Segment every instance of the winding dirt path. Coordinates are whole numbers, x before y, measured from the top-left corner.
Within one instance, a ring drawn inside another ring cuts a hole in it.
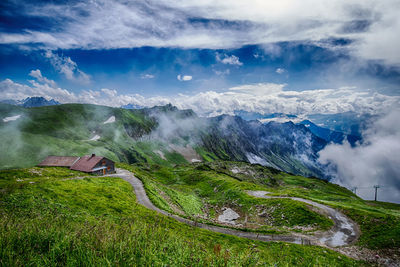
[[[287,235],[267,235],[258,233],[241,231],[222,227],[209,225],[192,221],[160,209],[153,204],[149,199],[146,193],[142,182],[130,172],[124,169],[117,169],[117,174],[107,175],[108,177],[119,177],[130,183],[134,189],[138,203],[157,212],[189,225],[219,233],[227,234],[250,239],[264,241],[279,241],[309,245],[316,245],[330,247],[349,245],[353,243],[357,240],[359,233],[357,225],[343,214],[330,207],[305,199],[290,197],[290,199],[303,202],[316,207],[324,214],[330,217],[333,221],[334,225],[329,231],[317,233],[313,236],[294,233]],[[269,192],[263,191],[248,191],[249,194],[256,197],[271,198],[271,196],[265,195]],[[285,197],[276,197],[280,199]]]

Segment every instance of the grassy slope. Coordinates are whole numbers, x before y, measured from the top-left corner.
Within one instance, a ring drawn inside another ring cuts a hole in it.
[[[26,109],[10,105],[0,104],[0,135],[3,139],[0,143],[0,150],[4,152],[0,154],[0,169],[20,167],[30,167],[36,165],[48,155],[75,155],[80,156],[84,154],[97,153],[116,161],[121,161],[130,163],[137,162],[148,162],[168,165],[185,163],[186,161],[180,154],[169,151],[164,143],[149,141],[139,141],[139,137],[148,133],[155,127],[155,122],[138,110],[131,110],[84,104],[70,104]],[[14,115],[23,115],[17,121],[3,122],[2,118]],[[116,122],[108,124],[103,123],[112,116],[116,116]],[[161,150],[165,156],[165,160],[153,151]],[[97,141],[89,141],[95,135],[102,137]]]
[[[146,118],[141,112],[90,105],[83,105],[73,104],[27,109],[9,105],[0,104],[0,134],[2,138],[0,145],[0,168],[32,166],[49,154],[62,155],[80,155],[93,152],[104,155],[115,160],[127,162],[145,162],[171,166],[186,162],[179,153],[170,152],[165,144],[146,141],[134,141],[126,133],[139,136],[151,130],[154,126],[154,122]],[[245,175],[235,174],[235,180],[242,180],[258,184],[248,187],[267,190],[280,195],[285,194],[294,196],[305,197],[322,202],[343,210],[361,226],[362,234],[359,244],[372,248],[400,247],[400,235],[399,210],[396,205],[379,206],[363,201],[344,189],[317,179],[308,179],[300,176],[296,177],[282,173],[276,173],[268,174],[261,171],[262,175],[256,175],[250,178]],[[167,184],[158,180],[161,176],[156,174],[152,189],[149,182],[147,186],[152,200],[161,207],[167,209],[171,207],[168,201],[177,202],[186,215],[198,214],[203,204],[197,194],[187,190],[197,182],[188,180],[182,185]],[[197,148],[197,152],[203,156],[207,161],[214,161],[217,157],[213,154],[205,151],[201,148]],[[216,163],[212,163],[219,174],[218,179],[223,180],[227,170]],[[4,123],[1,118],[22,114],[21,118],[13,122]],[[229,184],[234,186],[236,190],[229,190],[233,197],[243,200],[243,195],[237,195],[237,185]],[[93,131],[100,134],[102,138],[98,141],[88,141],[93,135]],[[103,122],[114,114],[117,122],[104,125]],[[160,187],[170,197],[167,201],[159,196]],[[207,190],[207,183],[199,182],[205,186],[202,190],[212,196],[213,192]],[[223,205],[224,198],[214,200],[214,204]],[[166,160],[156,153],[156,149],[162,151]],[[289,221],[289,225],[295,225],[296,221]],[[324,228],[324,223],[320,220],[320,226]],[[153,172],[144,171],[149,175]],[[287,225],[282,221],[282,227]],[[232,172],[227,174],[232,177]],[[269,179],[264,179],[265,174]]]
[[[214,162],[205,164],[199,164],[195,167],[189,165],[172,168],[152,165],[153,166],[140,165],[124,166],[131,169],[143,181],[152,201],[161,208],[173,212],[173,205],[179,207],[187,217],[204,218],[205,211],[211,215],[205,220],[215,224],[215,219],[223,206],[231,207],[243,217],[247,214],[250,219],[256,217],[252,208],[257,205],[262,207],[272,213],[273,227],[255,227],[250,224],[245,226],[265,232],[285,232],[285,229],[300,226],[314,225],[321,229],[327,229],[331,225],[329,220],[311,211],[304,205],[295,201],[280,199],[256,199],[245,194],[244,190],[262,190],[269,191],[273,195],[307,198],[333,207],[341,210],[360,225],[362,234],[357,244],[363,246],[374,249],[400,247],[400,205],[376,202],[364,201],[343,187],[318,179],[295,176],[257,165],[235,162]],[[232,173],[231,171],[235,167],[241,169],[240,173]],[[275,208],[271,211],[270,207],[275,207],[279,204],[279,209]]]
[[[220,135],[217,130],[216,136],[209,136],[207,132],[202,132],[194,126],[193,131],[182,131],[183,136],[179,136],[180,132],[178,130],[176,140],[172,139],[168,141],[140,140],[157,127],[156,122],[148,116],[145,110],[130,110],[85,104],[69,104],[25,109],[20,107],[0,103],[0,135],[2,139],[0,146],[0,151],[7,151],[0,154],[0,169],[34,166],[49,155],[78,155],[95,153],[103,155],[113,160],[129,163],[146,162],[170,166],[187,162],[178,152],[171,152],[170,144],[178,140],[180,144],[187,144],[191,138],[203,139],[204,144],[196,147],[196,151],[205,161],[222,160],[247,160],[239,141],[233,146],[232,140]],[[281,153],[282,158],[265,154],[266,159],[276,163],[288,171],[312,175],[304,165],[292,157]],[[175,127],[181,123],[186,124],[185,118],[195,115],[192,111],[177,111],[171,106],[158,107],[158,111],[170,118],[172,123],[177,120]],[[23,115],[19,120],[7,122],[3,122],[3,118],[15,115]],[[112,116],[116,116],[116,122],[108,124],[103,123]],[[96,141],[88,141],[97,134],[101,138]],[[204,121],[200,119],[196,124],[203,125]]]
[[[19,265],[88,265],[179,266],[250,266],[263,265],[286,266],[354,266],[362,264],[324,248],[280,243],[264,243],[213,233],[185,225],[155,213],[136,204],[132,188],[128,183],[118,178],[95,177],[78,180],[65,180],[82,174],[59,168],[33,168],[28,169],[0,171],[0,265],[6,266]]]
[[[302,226],[312,226],[316,229],[329,229],[332,225],[332,221],[325,217],[309,209],[306,204],[288,199],[257,199],[246,194],[243,190],[255,188],[255,184],[249,181],[240,181],[222,173],[216,172],[210,169],[196,168],[186,165],[173,168],[153,165],[148,168],[142,165],[131,166],[123,165],[126,169],[131,169],[136,175],[142,179],[152,201],[161,208],[173,212],[173,205],[179,208],[186,217],[203,221],[214,224],[218,223],[217,218],[223,207],[231,207],[242,216],[236,221],[244,226],[240,228],[263,232],[282,233],[287,232],[287,228]],[[261,218],[257,215],[262,211],[267,211],[268,215],[266,218]]]
[[[399,204],[365,201],[355,195],[346,189],[339,186],[316,178],[312,179],[299,176],[293,176],[282,173],[277,178],[284,182],[278,189],[273,191],[278,194],[286,194],[292,196],[305,197],[331,206],[343,211],[347,215],[359,224],[361,232],[361,236],[358,242],[359,245],[374,249],[389,248],[396,248],[400,247],[400,206]]]

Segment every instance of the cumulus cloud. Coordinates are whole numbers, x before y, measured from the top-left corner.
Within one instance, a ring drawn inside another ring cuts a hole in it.
[[[234,111],[242,109],[251,112],[257,112],[265,114],[273,113],[302,114],[329,113],[331,114],[352,111],[358,113],[379,113],[391,107],[399,105],[400,97],[396,96],[389,96],[377,93],[361,92],[351,88],[325,89],[299,91],[283,91],[284,85],[267,83],[269,84],[246,85],[230,89],[234,89],[223,92],[219,92],[211,91],[199,93],[191,96],[183,95],[171,99],[171,103],[181,108],[190,108],[200,114],[212,116],[223,114],[234,114]]]
[[[370,199],[374,199],[374,185],[381,185],[378,194],[378,200],[394,202],[400,203],[400,126],[398,122],[400,115],[400,109],[396,108],[376,121],[363,135],[364,142],[352,148],[347,142],[342,145],[334,144],[328,145],[324,150],[320,151],[320,162],[324,164],[329,164],[334,171],[333,173],[335,177],[333,181],[349,188],[358,187],[357,193],[363,198]]]
[[[52,98],[62,103],[76,102],[81,103],[89,103],[112,106],[120,106],[130,104],[145,106],[164,105],[170,103],[182,109],[192,109],[201,116],[214,116],[224,114],[229,114],[233,115],[235,110],[243,110],[251,112],[258,112],[262,114],[279,113],[302,115],[321,113],[326,114],[342,113],[350,111],[360,113],[379,114],[391,108],[400,106],[400,96],[389,96],[384,94],[361,91],[357,91],[356,88],[346,87],[335,89],[322,89],[298,91],[291,91],[285,90],[285,84],[263,83],[237,86],[221,92],[211,91],[203,92],[193,95],[180,94],[176,96],[160,97],[147,97],[137,94],[119,94],[116,90],[104,88],[100,90],[84,90],[77,94],[53,85],[36,70],[34,75],[39,79],[30,81],[30,85],[20,84],[7,79],[0,82],[0,99],[8,99],[19,100],[31,96],[40,96]],[[184,76],[179,76],[182,81],[191,79]]]
[[[67,79],[78,83],[85,84],[89,84],[90,82],[90,76],[79,69],[76,63],[69,57],[64,57],[52,52],[52,51],[49,50],[45,52],[45,56],[50,62],[53,67],[60,73],[64,75]]]
[[[180,81],[188,81],[192,80],[192,76],[188,75],[179,75],[181,74],[177,75],[177,79]]]
[[[225,54],[223,55],[222,55],[218,53],[216,55],[216,59],[217,61],[222,63],[225,64],[241,66],[244,64],[241,61],[240,63],[239,57],[238,57],[234,55],[229,56]]]
[[[43,3],[39,5],[25,1],[18,1],[21,8],[15,7],[15,10],[20,10],[22,16],[31,16],[43,18],[57,26],[57,31],[33,28],[25,28],[15,32],[5,32],[0,35],[0,44],[23,44],[35,47],[54,49],[72,49],[76,48],[91,49],[104,49],[138,47],[145,46],[224,49],[240,47],[251,44],[260,44],[275,53],[273,43],[297,41],[317,43],[332,38],[352,39],[351,52],[355,55],[368,59],[384,60],[391,64],[400,64],[400,53],[398,53],[399,35],[394,33],[400,32],[399,0],[376,1],[344,0],[321,1],[315,0],[297,1],[293,0],[271,1],[262,1],[252,0],[244,2],[233,0],[215,2],[211,1],[184,0],[176,1],[165,0],[157,1],[136,1],[100,0],[98,1],[66,2],[61,4]]]
[[[46,77],[43,77],[41,71],[38,69],[34,70],[32,70],[29,74],[29,76],[36,78],[38,81],[49,85],[52,87],[56,87],[56,85],[55,81],[47,79]]]
[[[287,71],[283,68],[277,68],[275,72],[279,74],[282,74],[286,72]]]
[[[243,85],[232,87],[228,90],[244,93],[251,95],[271,95],[282,92],[283,88],[287,85],[285,84],[265,83],[256,83],[258,84],[253,84]]]
[[[52,98],[58,101],[67,102],[76,102],[76,96],[72,93],[67,90],[57,87],[52,84],[37,80],[37,81],[33,80],[29,81],[31,85],[27,85],[14,82],[10,79],[6,79],[0,82],[0,98],[3,100],[9,99],[14,100],[19,100],[24,99],[28,97],[35,96],[42,96],[48,99]]]
[[[34,70],[29,73],[30,76],[35,78],[37,80],[28,80],[29,84],[23,84],[15,82],[10,79],[6,79],[0,82],[0,100],[19,100],[34,96],[41,96],[47,99],[54,99],[61,103],[87,103],[117,107],[131,103],[143,106],[165,105],[171,102],[170,98],[158,97],[154,97],[146,98],[138,94],[120,94],[114,89],[105,88],[98,90],[83,90],[77,93],[58,87],[54,81],[50,80],[43,76],[40,70]]]
[[[101,92],[102,92],[108,96],[111,97],[116,97],[118,94],[116,90],[112,89],[103,88],[102,90],[101,88]]]

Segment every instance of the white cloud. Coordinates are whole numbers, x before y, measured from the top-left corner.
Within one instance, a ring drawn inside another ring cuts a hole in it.
[[[141,74],[140,78],[141,76],[141,79],[151,79],[155,78],[155,75],[149,74]]]
[[[237,86],[222,92],[209,91],[191,95],[180,94],[176,96],[164,97],[147,97],[137,94],[119,94],[116,90],[104,88],[100,90],[84,90],[77,94],[58,87],[49,85],[48,80],[36,71],[33,74],[38,77],[37,81],[31,80],[29,85],[20,84],[7,79],[0,82],[0,99],[7,99],[20,100],[30,96],[41,96],[54,99],[62,103],[76,102],[81,103],[89,103],[112,106],[120,106],[128,104],[134,104],[140,106],[164,105],[170,103],[182,109],[192,109],[200,115],[207,116],[214,116],[222,114],[234,114],[234,110],[243,110],[251,112],[258,112],[263,114],[276,113],[295,114],[300,116],[310,114],[321,113],[326,114],[341,113],[349,111],[360,113],[380,114],[395,107],[400,107],[400,96],[392,96],[356,90],[356,88],[346,87],[335,89],[323,89],[299,91],[284,91],[286,84],[262,83]],[[181,81],[186,76],[180,76]]]
[[[29,16],[42,17],[64,26],[56,31],[25,30],[17,33],[1,33],[0,43],[28,44],[51,49],[72,49],[76,48],[91,49],[104,49],[138,47],[144,46],[198,48],[236,48],[251,44],[260,44],[273,53],[279,53],[273,43],[296,41],[317,43],[330,38],[349,38],[354,40],[351,47],[353,53],[364,58],[383,60],[391,64],[400,64],[400,54],[398,50],[400,26],[400,4],[398,0],[375,1],[371,0],[334,0],[330,1],[308,0],[300,1],[292,0],[270,1],[249,0],[245,2],[233,0],[219,1],[180,0],[176,1],[165,0],[157,1],[124,1],[98,0],[59,5],[53,4],[36,5],[32,4],[22,10]],[[190,18],[205,18],[204,22],[193,22]]]
[[[29,74],[29,76],[36,78],[38,81],[49,85],[52,87],[56,87],[57,86],[55,82],[55,81],[47,79],[46,77],[43,77],[41,72],[38,68],[37,70],[32,70]]]
[[[256,84],[251,84],[238,86],[229,88],[229,90],[234,91],[236,91],[249,94],[250,95],[270,95],[282,92],[283,88],[287,85],[285,84],[265,83],[258,83]]]
[[[239,57],[238,57],[234,55],[229,56],[225,54],[221,56],[218,52],[216,55],[216,59],[217,61],[222,63],[225,64],[241,66],[244,64],[241,61],[240,63]]]
[[[342,145],[334,144],[328,145],[324,150],[320,151],[320,161],[325,164],[330,163],[335,169],[335,179],[332,181],[341,184],[349,188],[358,187],[357,193],[364,198],[369,199],[373,199],[374,195],[374,185],[381,185],[378,195],[378,200],[385,201],[390,201],[400,203],[400,169],[397,167],[400,166],[400,126],[398,122],[400,115],[400,109],[392,110],[387,114],[379,119],[363,134],[364,142],[353,147],[346,143]]]
[[[116,97],[118,94],[116,90],[112,89],[103,88],[102,90],[101,88],[101,92],[102,92],[108,96],[111,97]]]
[[[199,113],[208,115],[233,114],[235,110],[241,109],[251,112],[259,112],[264,114],[273,113],[300,114],[331,113],[340,113],[350,111],[361,113],[379,113],[394,106],[400,105],[400,97],[383,95],[378,93],[361,92],[351,88],[328,89],[306,90],[301,92],[295,91],[283,91],[284,84],[266,84],[246,85],[232,88],[225,92],[218,92],[212,91],[204,92],[191,96],[181,96],[177,98],[171,98],[171,103],[181,108],[190,108]]]
[[[16,83],[9,79],[6,79],[0,82],[0,91],[1,99],[5,100],[6,99],[19,100],[24,99],[28,97],[35,96],[42,96],[48,99],[52,98],[58,101],[67,102],[75,102],[77,99],[75,94],[70,92],[67,90],[51,85],[48,83],[43,83],[43,81],[39,81],[31,80],[29,85],[22,84]]]
[[[89,84],[90,82],[90,76],[79,69],[76,63],[69,57],[64,57],[52,52],[52,51],[49,50],[45,52],[45,57],[49,60],[52,65],[58,72],[63,74],[67,79],[81,84]]]
[[[286,72],[287,71],[283,68],[277,68],[275,72],[279,74],[282,74]]]
[[[188,75],[179,75],[181,74],[177,75],[177,79],[180,81],[188,81],[192,80],[192,76]]]
[[[164,105],[170,103],[171,99],[160,97],[154,97],[146,98],[138,94],[126,95],[121,95],[114,89],[105,88],[98,90],[83,90],[79,93],[75,93],[68,90],[57,87],[54,81],[50,80],[45,77],[43,77],[40,70],[35,70],[30,72],[30,76],[34,77],[38,80],[29,80],[29,85],[17,83],[9,79],[6,79],[0,82],[0,100],[19,100],[34,96],[41,96],[47,99],[54,99],[61,103],[87,103],[110,106],[116,106],[116,107],[132,103],[139,105],[141,102],[145,106]]]

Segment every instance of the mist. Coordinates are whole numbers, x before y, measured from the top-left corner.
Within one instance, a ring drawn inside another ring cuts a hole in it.
[[[319,152],[319,161],[323,164],[328,164],[329,168],[332,172],[333,179],[332,182],[337,183],[351,189],[357,186],[357,195],[368,200],[374,199],[374,185],[379,185],[377,200],[382,201],[400,203],[400,125],[399,121],[400,115],[400,109],[395,109],[376,120],[363,134],[363,144],[358,143],[355,147],[351,147],[349,143],[337,144],[331,144],[327,146]]]
[[[183,118],[176,114],[165,114],[159,113],[152,116],[156,118],[158,124],[157,128],[153,130],[150,134],[149,138],[166,142],[174,140],[176,142],[193,144],[197,144],[201,141],[196,138],[199,135],[193,134],[207,127],[207,122],[203,119],[196,116],[185,117]]]

